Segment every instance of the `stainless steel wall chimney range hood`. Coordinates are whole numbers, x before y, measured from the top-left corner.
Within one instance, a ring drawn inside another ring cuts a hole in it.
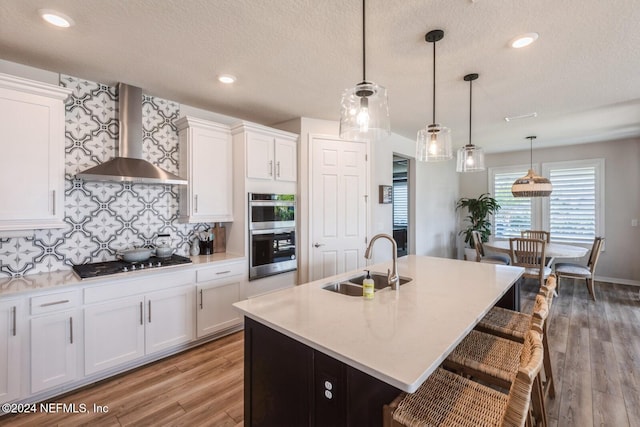
[[[76,177],[91,181],[128,181],[137,183],[160,184],[174,184],[187,185],[187,180],[154,165],[143,159],[142,148],[143,139],[142,124],[142,89],[124,84],[119,82],[118,86],[119,96],[119,155],[111,160],[76,174]]]

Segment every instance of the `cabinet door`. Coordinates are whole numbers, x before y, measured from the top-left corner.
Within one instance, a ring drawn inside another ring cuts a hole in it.
[[[247,133],[247,147],[246,151],[247,167],[247,178],[264,179],[274,179],[274,137],[255,133]]]
[[[31,394],[74,380],[77,375],[77,359],[78,342],[82,334],[81,311],[73,310],[32,318],[30,322],[31,326]]]
[[[299,426],[314,425],[312,417],[313,353],[312,349],[249,318],[245,318],[245,343],[244,408],[244,425],[249,426]],[[344,423],[336,425],[347,425]]]
[[[281,139],[275,139],[275,179],[282,181],[290,181],[294,182],[297,181],[297,145],[296,141],[285,140]]]
[[[135,359],[144,356],[144,296],[135,296],[129,298],[119,299],[111,302],[89,306],[85,308],[85,374],[89,375]]]
[[[31,83],[25,83],[25,91],[1,87],[7,83],[4,78],[0,78],[0,129],[2,129],[3,151],[0,161],[0,194],[2,194],[2,209],[0,209],[0,231],[51,228],[63,227],[64,157],[64,106],[61,98],[46,96],[49,92],[53,94],[60,91],[56,88],[50,89],[39,83],[31,90]],[[21,78],[20,82],[29,82]]]
[[[197,325],[197,338],[205,336],[237,325],[242,322],[242,318],[238,311],[233,308],[232,304],[240,300],[240,291],[242,276],[229,277],[229,278],[211,281],[197,286],[197,296],[198,300],[196,321]]]
[[[233,221],[232,208],[232,148],[229,134],[214,130],[194,127],[193,131],[191,168],[193,168],[191,175],[193,180],[188,184],[192,186],[192,218],[194,222],[210,222]]]
[[[11,401],[20,397],[21,348],[20,343],[20,337],[23,333],[22,328],[22,323],[20,321],[23,317],[22,309],[23,305],[21,300],[12,300],[8,301],[0,302],[0,403]]]
[[[146,355],[161,350],[180,344],[189,342],[194,339],[194,325],[195,321],[194,314],[195,287],[191,285],[148,294],[145,299],[146,336],[145,341]]]

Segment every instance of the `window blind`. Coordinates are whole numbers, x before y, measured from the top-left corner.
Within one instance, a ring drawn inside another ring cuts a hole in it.
[[[393,224],[400,226],[408,226],[408,205],[407,184],[407,180],[394,180],[393,185]]]
[[[511,237],[520,237],[521,230],[532,229],[532,219],[531,198],[514,198],[511,192],[511,187],[514,181],[526,174],[526,170],[520,171],[498,172],[494,174],[493,191],[493,196],[498,202],[501,208],[493,217],[494,237],[497,239],[503,239]]]
[[[549,201],[549,223],[552,240],[558,242],[576,242],[591,243],[596,235],[596,214],[597,210],[596,197],[596,167],[592,166],[587,167],[557,168],[550,167],[549,176],[554,188]]]

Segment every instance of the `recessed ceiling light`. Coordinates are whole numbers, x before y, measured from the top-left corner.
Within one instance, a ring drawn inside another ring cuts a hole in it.
[[[218,80],[222,83],[227,84],[231,84],[235,82],[236,81],[236,77],[228,74],[223,74],[219,76],[218,75]]]
[[[68,16],[56,11],[47,9],[40,9],[39,12],[40,16],[47,22],[55,26],[62,28],[66,28],[70,27],[74,25],[74,21]]]
[[[539,35],[538,33],[533,32],[531,33],[527,33],[519,36],[514,39],[510,42],[510,46],[514,48],[520,48],[528,46],[534,42],[538,39]]]
[[[525,119],[529,118],[533,118],[537,117],[537,112],[531,112],[533,113],[529,113],[515,116],[509,116],[504,118],[505,121],[509,122],[515,120]]]

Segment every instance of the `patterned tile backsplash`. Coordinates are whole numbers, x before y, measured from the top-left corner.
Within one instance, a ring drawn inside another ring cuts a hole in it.
[[[209,224],[178,224],[178,190],[176,186],[106,182],[87,182],[73,178],[76,173],[102,163],[116,155],[118,135],[118,103],[117,88],[61,74],[60,85],[74,90],[66,104],[65,121],[65,229],[37,230],[32,237],[7,238],[0,239],[0,277],[17,276],[68,269],[74,264],[113,260],[117,250],[133,247],[152,246],[158,233],[170,233],[177,254],[188,255],[190,242],[194,233],[208,228]],[[173,173],[178,173],[179,158],[178,137],[175,121],[179,118],[180,105],[174,102],[145,95],[143,101],[143,154],[147,160]]]

